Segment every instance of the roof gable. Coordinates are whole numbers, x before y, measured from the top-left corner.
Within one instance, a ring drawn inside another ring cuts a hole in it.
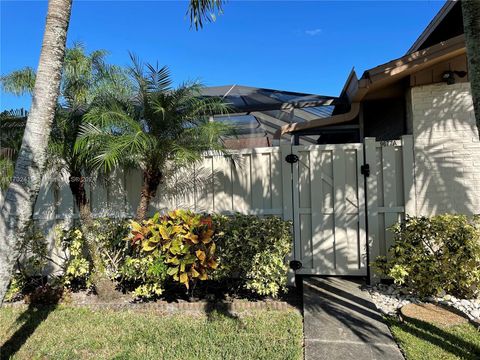
[[[442,41],[444,41],[457,36],[463,34],[463,19],[460,1],[453,0],[455,1],[447,1],[431,21],[407,52],[406,54],[410,54],[419,50],[425,49]]]

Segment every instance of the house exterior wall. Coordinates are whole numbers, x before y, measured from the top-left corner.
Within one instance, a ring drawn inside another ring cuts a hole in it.
[[[414,146],[416,209],[417,215],[432,215],[442,213],[455,213],[476,214],[480,213],[480,143],[476,126],[470,87],[470,83],[460,83],[449,85],[442,83],[437,84],[414,87],[407,92],[407,129],[413,134]]]

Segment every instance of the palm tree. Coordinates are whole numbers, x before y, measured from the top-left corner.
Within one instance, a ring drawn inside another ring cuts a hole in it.
[[[469,78],[470,80],[476,120],[476,124],[480,135],[480,0],[461,0],[465,36],[469,69]]]
[[[143,182],[140,194],[140,201],[135,218],[142,220],[146,217],[151,199],[155,197],[157,189],[165,174],[165,167],[168,160],[182,167],[201,159],[201,153],[207,150],[223,151],[221,136],[229,132],[230,128],[222,123],[211,121],[214,114],[225,114],[229,107],[219,98],[205,98],[201,96],[202,85],[198,83],[184,83],[175,89],[171,87],[172,81],[167,67],[160,68],[147,64],[146,68],[131,54],[133,66],[129,68],[132,85],[135,89],[135,95],[127,99],[112,98],[92,108],[84,117],[89,124],[82,126],[82,137],[77,143],[77,151],[86,154],[96,154],[90,160],[91,164],[108,172],[120,165],[140,168],[143,174]]]
[[[20,151],[16,163],[14,177],[7,190],[4,203],[0,212],[0,305],[1,305],[8,287],[14,265],[20,254],[20,250],[17,244],[22,242],[28,227],[28,223],[32,216],[33,208],[39,189],[45,166],[47,146],[60,88],[61,74],[66,44],[66,38],[71,12],[72,0],[49,0],[45,30],[33,95],[32,105],[28,117]]]
[[[72,0],[49,0],[45,30],[39,64],[35,81],[32,104],[15,169],[13,180],[10,184],[0,214],[0,307],[6,293],[14,265],[20,254],[16,244],[23,242],[27,227],[33,213],[33,208],[39,189],[45,166],[48,141],[57,103],[66,44],[66,38],[71,12]],[[214,19],[213,13],[217,10],[221,12],[222,0],[190,0],[188,11],[192,23],[197,30],[203,26],[203,21]]]
[[[57,107],[52,128],[52,135],[49,143],[47,161],[50,172],[58,174],[63,173],[69,177],[69,185],[79,211],[83,233],[86,240],[86,249],[94,270],[93,283],[100,297],[112,296],[113,292],[113,285],[106,276],[100,254],[101,250],[93,230],[93,221],[85,188],[85,176],[91,173],[87,165],[74,150],[83,116],[94,101],[99,98],[109,96],[114,93],[118,94],[127,89],[122,81],[123,77],[122,70],[114,66],[108,66],[104,60],[106,52],[102,50],[96,50],[87,55],[82,44],[78,43],[66,50],[65,58],[60,89],[59,103]],[[35,80],[35,72],[31,69],[25,68],[1,77],[3,88],[15,94],[30,93],[32,84]]]

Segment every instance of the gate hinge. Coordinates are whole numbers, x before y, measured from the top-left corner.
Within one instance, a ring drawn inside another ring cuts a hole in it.
[[[292,164],[295,163],[299,161],[299,157],[297,155],[293,154],[290,154],[286,156],[285,159],[287,162]]]
[[[365,176],[365,177],[369,177],[370,173],[370,169],[369,164],[363,164],[365,165],[361,165],[360,170],[361,170],[361,174]]]

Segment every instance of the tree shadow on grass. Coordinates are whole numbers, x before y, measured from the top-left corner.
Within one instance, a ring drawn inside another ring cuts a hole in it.
[[[50,313],[56,309],[56,305],[49,305],[39,306],[30,304],[26,310],[17,318],[16,322],[22,325],[15,332],[0,348],[0,360],[7,360],[17,353],[42,322],[46,320]]]
[[[393,319],[387,319],[390,326],[394,325],[399,327],[404,331],[409,334],[416,337],[421,340],[428,342],[462,359],[480,359],[480,346],[474,343],[469,342],[462,338],[430,323],[402,315],[403,321],[399,322]],[[478,335],[480,338],[480,331]]]
[[[209,321],[213,321],[220,316],[235,320],[240,320],[237,314],[232,311],[232,304],[222,299],[217,299],[213,301],[207,301],[204,309],[206,314]]]

